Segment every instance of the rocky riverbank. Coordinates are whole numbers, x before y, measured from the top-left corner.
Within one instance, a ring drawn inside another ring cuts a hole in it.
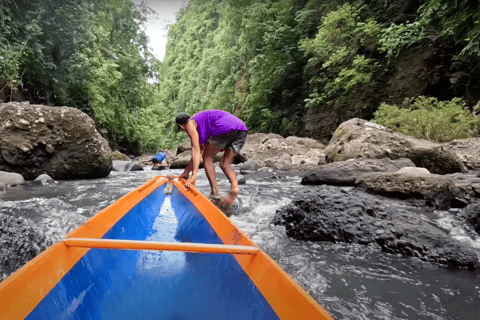
[[[238,172],[247,183],[250,177],[275,177],[279,179],[286,175],[302,175],[301,185],[311,185],[311,189],[293,198],[292,203],[278,210],[272,223],[284,225],[289,236],[303,240],[354,243],[377,247],[380,251],[416,258],[436,264],[458,267],[477,268],[479,264],[478,249],[455,240],[431,218],[436,210],[441,210],[464,225],[472,239],[476,239],[480,230],[479,202],[480,190],[480,152],[480,139],[471,139],[442,143],[435,143],[410,137],[361,119],[353,119],[341,124],[327,146],[313,139],[293,137],[284,138],[275,134],[250,134],[241,152],[236,159]],[[168,162],[171,168],[184,168],[190,160],[190,144],[187,139],[175,152],[169,152]],[[214,161],[221,161],[220,153]]]
[[[381,251],[417,258],[430,262],[460,267],[476,268],[478,264],[478,250],[457,242],[429,218],[437,210],[442,210],[464,224],[473,240],[477,238],[480,231],[480,151],[480,138],[461,140],[448,143],[434,143],[409,137],[361,119],[352,119],[340,125],[327,146],[311,138],[287,137],[263,133],[249,134],[242,150],[235,160],[235,168],[243,184],[254,176],[281,178],[286,175],[301,175],[301,185],[312,186],[308,191],[293,198],[291,203],[277,212],[273,223],[285,225],[288,236],[304,240],[354,243],[377,246]],[[108,146],[89,121],[75,121],[76,117],[85,118],[74,109],[12,104],[3,104],[0,109],[7,117],[1,128],[2,136],[0,147],[0,192],[8,192],[8,187],[36,178],[38,183],[43,184],[52,178],[39,174],[48,173],[59,179],[102,177],[111,170],[124,172],[140,170],[151,165],[152,153],[136,158],[117,153],[111,154]],[[185,168],[191,158],[191,147],[188,139],[175,150],[166,150],[168,163],[171,169]],[[78,162],[91,160],[90,164],[78,166]],[[4,241],[8,242],[9,233],[3,232]],[[214,162],[220,161],[222,155],[218,154]]]

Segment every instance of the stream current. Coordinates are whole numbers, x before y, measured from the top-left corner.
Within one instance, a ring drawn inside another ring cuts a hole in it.
[[[480,275],[478,271],[452,269],[432,265],[416,259],[405,258],[390,254],[385,254],[361,245],[305,242],[286,237],[284,227],[272,225],[270,221],[276,209],[289,203],[293,194],[298,193],[299,189],[309,187],[300,185],[301,178],[297,176],[274,178],[252,178],[247,175],[247,184],[242,186],[237,202],[238,206],[230,219],[270,256],[336,320],[373,319],[397,320],[402,319],[429,319],[436,320],[459,319],[480,319]],[[128,172],[113,172],[105,179],[61,181],[43,185],[25,185],[10,188],[5,194],[0,191],[0,212],[30,219],[54,240],[58,240],[101,210],[158,174],[180,174],[183,170],[153,171],[146,167],[146,171]],[[203,170],[200,170],[196,186],[205,195],[210,194],[210,187]],[[439,212],[438,221],[458,236],[462,237],[462,231]],[[220,191],[227,192],[229,188],[228,180],[217,171]]]

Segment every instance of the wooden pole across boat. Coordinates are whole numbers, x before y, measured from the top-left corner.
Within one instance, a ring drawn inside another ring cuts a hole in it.
[[[110,249],[137,250],[179,251],[187,252],[204,253],[229,254],[243,254],[252,255],[256,254],[259,250],[258,248],[253,246],[230,245],[195,243],[175,242],[163,242],[145,241],[127,240],[105,239],[73,238],[67,238],[62,240],[67,247],[80,247],[87,248]]]

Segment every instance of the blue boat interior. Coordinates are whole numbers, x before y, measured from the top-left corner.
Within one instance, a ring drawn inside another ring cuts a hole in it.
[[[104,249],[90,249],[70,271],[64,276],[27,317],[27,319],[150,319],[279,319],[276,314],[232,255],[155,251]],[[118,239],[223,244],[221,240],[197,208],[175,187],[171,195],[164,195],[165,183],[146,197],[134,207],[104,235],[103,239]]]

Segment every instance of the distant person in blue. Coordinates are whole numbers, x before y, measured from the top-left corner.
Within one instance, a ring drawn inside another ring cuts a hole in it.
[[[160,150],[156,152],[158,153],[150,160],[153,162],[153,167],[156,167],[160,165],[164,161],[166,157],[166,153]]]

